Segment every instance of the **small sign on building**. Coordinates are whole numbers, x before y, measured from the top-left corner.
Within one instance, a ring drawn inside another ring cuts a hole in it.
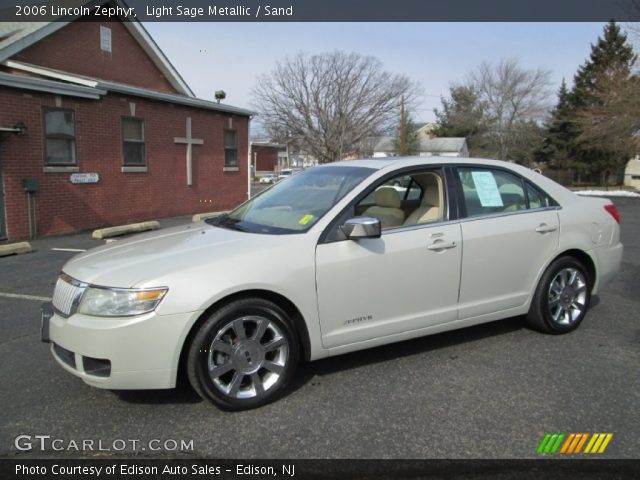
[[[99,173],[73,173],[70,177],[70,181],[74,184],[80,184],[99,183]]]

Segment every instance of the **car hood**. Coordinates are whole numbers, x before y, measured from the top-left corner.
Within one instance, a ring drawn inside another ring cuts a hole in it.
[[[88,251],[73,258],[63,267],[63,271],[77,280],[96,285],[116,287],[134,287],[180,268],[211,261],[222,256],[227,257],[239,254],[249,248],[264,247],[264,235],[250,234],[208,225],[203,223],[171,228],[157,232],[147,233],[116,241]]]

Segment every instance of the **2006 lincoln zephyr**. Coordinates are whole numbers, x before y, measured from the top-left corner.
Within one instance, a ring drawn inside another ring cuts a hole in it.
[[[43,339],[50,342],[54,358],[62,367],[93,386],[112,389],[155,389],[175,387],[178,376],[185,373],[196,392],[225,409],[247,409],[270,402],[285,391],[301,358],[310,360],[524,314],[532,328],[557,334],[573,331],[583,321],[591,298],[618,272],[622,254],[618,210],[609,200],[579,197],[536,172],[514,164],[487,160],[429,157],[347,161],[309,169],[274,185],[228,214],[200,223],[137,236],[82,253],[67,263],[57,281],[52,306],[43,306]]]

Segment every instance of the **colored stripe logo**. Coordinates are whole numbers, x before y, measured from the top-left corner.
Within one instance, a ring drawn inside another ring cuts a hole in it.
[[[547,433],[543,438],[537,448],[537,453],[542,455],[547,454],[603,454],[614,434],[610,433]]]

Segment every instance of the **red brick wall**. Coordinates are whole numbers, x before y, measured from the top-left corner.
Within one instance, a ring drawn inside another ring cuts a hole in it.
[[[182,215],[233,208],[247,198],[248,118],[179,106],[116,94],[109,94],[98,101],[62,97],[62,107],[74,110],[76,122],[76,154],[80,172],[97,172],[100,176],[99,184],[71,184],[70,173],[44,173],[43,106],[55,106],[55,96],[47,94],[31,93],[0,87],[0,127],[10,127],[22,120],[29,128],[24,138],[8,134],[0,143],[0,160],[2,164],[9,240],[28,238],[27,198],[22,186],[23,178],[39,178],[40,188],[36,194],[38,235],[49,235],[178,215]],[[136,103],[136,116],[144,119],[146,153],[148,173],[122,173],[121,117],[130,115],[129,101]],[[223,172],[224,159],[223,130],[228,127],[229,117],[238,133],[238,172]],[[192,119],[192,136],[204,140],[204,145],[193,146],[193,186],[186,186],[186,145],[174,143],[174,137],[186,136],[186,119],[189,115]]]
[[[102,79],[115,81],[165,92],[175,93],[176,91],[161,72],[154,64],[137,42],[120,22],[73,22],[16,55],[11,59],[41,66]],[[102,51],[100,47],[100,25],[112,28],[112,53]]]
[[[279,148],[267,146],[252,145],[252,162],[255,162],[257,172],[258,171],[275,171],[277,164],[278,152],[283,150]]]

